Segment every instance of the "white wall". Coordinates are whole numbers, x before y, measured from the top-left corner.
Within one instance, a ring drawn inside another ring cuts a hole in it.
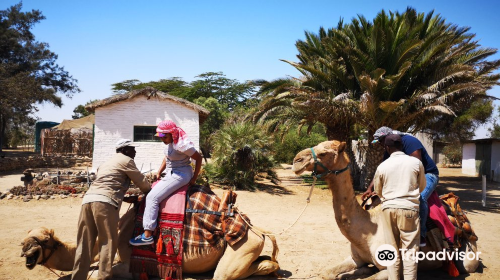
[[[493,180],[497,182],[500,182],[500,142],[496,141],[495,140],[492,144],[491,166],[491,168],[494,172],[494,175]]]
[[[430,158],[433,159],[433,141],[429,134],[421,132],[419,132],[414,135],[422,144],[426,150]]]
[[[475,143],[464,143],[462,147],[462,173],[465,174],[474,176],[478,176],[476,169],[475,157],[476,153],[476,147]]]
[[[149,100],[144,96],[138,96],[132,99],[122,101],[98,108],[95,111],[94,151],[93,158],[92,170],[97,170],[98,166],[111,157],[115,152],[115,143],[121,138],[127,138],[133,140],[133,129],[134,125],[149,125],[154,126],[163,120],[172,120],[185,131],[196,147],[199,151],[199,113],[193,109],[171,101],[152,98]],[[166,146],[161,142],[135,142],[140,146],[136,148],[137,153],[135,158],[136,166],[144,171],[151,169],[157,170],[162,162],[163,156],[163,150]]]

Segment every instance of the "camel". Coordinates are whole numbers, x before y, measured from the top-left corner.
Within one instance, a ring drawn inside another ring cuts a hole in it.
[[[313,171],[324,178],[331,192],[335,219],[341,232],[350,242],[350,256],[340,263],[326,270],[321,277],[325,279],[344,279],[348,277],[362,277],[368,274],[370,280],[388,279],[387,268],[377,263],[375,256],[376,250],[380,245],[385,244],[382,230],[378,228],[379,215],[381,211],[380,205],[367,211],[362,208],[355,196],[348,167],[350,162],[346,151],[346,143],[337,141],[325,141],[312,148],[308,148],[301,151],[294,158],[292,170],[295,174],[299,175],[306,171]],[[465,258],[462,264],[457,264],[457,268],[464,273],[470,273],[475,271],[479,264],[479,260],[469,260]],[[424,260],[418,263],[418,270],[424,270],[437,268],[443,265],[441,261]],[[477,252],[476,242],[472,240],[467,248],[462,250]],[[433,249],[429,245],[420,249],[425,253]],[[317,161],[312,153],[313,148]]]
[[[255,228],[250,228],[244,238],[232,246],[222,246],[212,248],[204,252],[188,247],[183,251],[183,273],[193,274],[206,272],[215,269],[214,279],[221,280],[243,279],[253,275],[267,275],[276,272],[279,268],[276,258],[278,251],[277,243],[274,237],[270,235],[269,237],[273,245],[272,257],[259,256],[263,249],[265,240],[264,235],[265,231]],[[26,267],[31,270],[38,264],[53,269],[64,271],[72,271],[76,248],[76,244],[63,242],[54,235],[54,231],[42,227],[30,231],[22,243],[22,254],[26,259]],[[113,268],[113,275],[125,278],[134,278],[128,271],[132,248],[127,244],[133,231],[136,212],[131,208],[120,218],[119,229],[119,239],[117,264]],[[97,258],[97,249],[95,253]]]

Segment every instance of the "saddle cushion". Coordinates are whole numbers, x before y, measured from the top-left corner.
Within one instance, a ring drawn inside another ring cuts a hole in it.
[[[225,195],[223,197],[223,203],[221,203],[221,199],[208,187],[197,185],[189,187],[188,193],[190,202],[186,206],[192,209],[210,211],[224,211],[225,215],[221,216],[212,214],[198,213],[193,213],[187,212],[185,216],[184,237],[184,247],[196,247],[200,248],[217,246],[225,240],[231,245],[233,245],[242,239],[247,232],[248,226],[244,219],[250,224],[250,220],[245,215],[237,214],[233,216],[227,215],[228,205],[235,202],[236,194],[232,192],[232,197]]]

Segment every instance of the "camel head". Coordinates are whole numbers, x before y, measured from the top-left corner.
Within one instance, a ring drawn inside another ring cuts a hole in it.
[[[349,162],[347,157],[344,152],[346,147],[346,143],[337,141],[327,141],[320,143],[314,147],[305,149],[299,152],[295,157],[293,161],[292,171],[299,175],[306,171],[314,171],[315,165],[316,165],[316,172],[319,174],[329,170],[331,171],[344,169]],[[318,163],[319,164],[315,164],[315,160],[311,149],[313,149]],[[326,166],[328,170],[324,170]]]
[[[48,229],[44,227],[40,227],[29,231],[27,236],[21,243],[22,247],[22,251],[21,256],[26,258],[26,262],[25,264],[28,269],[32,269],[38,264],[43,265],[51,254],[57,247],[60,244],[59,241],[54,238],[54,231]]]

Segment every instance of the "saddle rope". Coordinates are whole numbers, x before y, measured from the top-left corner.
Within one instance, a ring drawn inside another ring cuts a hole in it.
[[[252,225],[251,225],[249,221],[246,220],[242,214],[244,214],[238,207],[236,204],[234,208],[240,215],[240,216],[245,223],[249,226],[249,228],[259,234],[267,236],[276,236],[281,235],[287,231],[295,225],[298,221],[305,211],[310,202],[310,199],[312,195],[313,190],[315,186],[316,180],[316,176],[313,176],[313,183],[310,188],[308,197],[306,199],[306,203],[303,209],[299,215],[291,225],[287,228],[276,234],[277,233],[267,232],[263,232]]]

